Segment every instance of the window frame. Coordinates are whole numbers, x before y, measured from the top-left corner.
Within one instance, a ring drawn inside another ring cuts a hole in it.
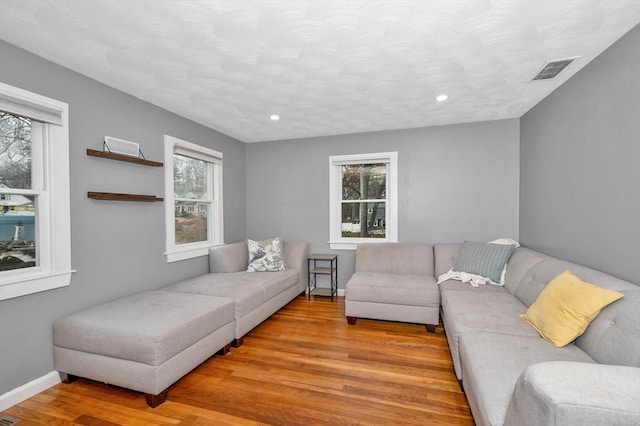
[[[32,134],[36,135],[36,142],[32,146],[32,189],[3,189],[2,193],[29,195],[36,196],[37,202],[36,223],[37,265],[33,267],[6,271],[0,273],[0,301],[70,285],[71,276],[75,271],[71,269],[70,183],[69,174],[69,141],[68,104],[0,82],[0,109],[13,114],[31,118],[36,125],[32,125]]]
[[[360,243],[385,243],[398,241],[398,169],[397,164],[399,152],[388,152],[329,156],[329,183],[330,187],[329,194],[330,198],[329,202],[330,234],[329,244],[331,249],[338,250],[355,250]],[[385,238],[364,238],[342,237],[341,219],[342,215],[342,175],[341,166],[351,164],[374,164],[377,163],[387,163],[385,210]]]
[[[223,154],[218,151],[168,135],[164,135],[165,201],[166,257],[169,263],[207,255],[210,248],[224,243],[223,190]],[[209,210],[207,216],[207,231],[208,237],[206,241],[184,244],[175,244],[175,202],[183,199],[175,197],[174,188],[174,158],[176,154],[208,162],[208,179],[207,186],[208,200],[203,202],[209,203]]]

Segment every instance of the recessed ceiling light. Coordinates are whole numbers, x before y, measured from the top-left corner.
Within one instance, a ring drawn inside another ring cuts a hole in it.
[[[448,99],[448,95],[446,94],[440,94],[442,95],[438,95],[435,99],[439,102],[442,102],[447,100]]]
[[[277,121],[281,118],[279,117],[281,116],[274,114],[270,116],[270,119],[273,121]]]

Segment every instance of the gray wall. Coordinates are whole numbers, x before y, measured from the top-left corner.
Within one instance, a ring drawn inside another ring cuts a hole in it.
[[[522,243],[535,249],[598,269],[640,285],[640,25],[626,35],[521,118],[520,193],[520,238]]]
[[[225,236],[227,241],[244,240],[246,228],[245,144],[202,126],[115,90],[0,41],[0,81],[66,102],[70,110],[70,146],[72,267],[77,270],[69,287],[21,297],[0,302],[0,395],[52,371],[52,324],[55,319],[88,306],[124,295],[156,288],[168,283],[209,271],[206,257],[168,264],[163,254],[165,247],[164,212],[163,203],[141,203],[96,201],[86,198],[87,191],[125,192],[164,195],[163,169],[95,158],[86,156],[86,148],[101,149],[102,138],[106,135],[138,142],[147,159],[163,161],[163,133],[216,149],[224,153],[224,182]]]
[[[279,236],[286,240],[304,240],[310,242],[312,251],[329,252],[329,172],[328,157],[332,155],[395,151],[399,152],[399,242],[457,242],[465,240],[486,240],[502,237],[518,238],[518,189],[519,123],[516,119],[490,122],[284,141],[267,142],[247,145],[247,237],[257,239]],[[353,271],[353,251],[339,250],[339,287],[343,288]]]

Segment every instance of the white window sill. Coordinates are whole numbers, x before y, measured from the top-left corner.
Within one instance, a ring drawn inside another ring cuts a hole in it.
[[[53,273],[43,273],[39,271],[32,274],[26,274],[22,276],[16,276],[14,282],[0,283],[0,300],[4,300],[45,291],[68,286],[70,283],[72,274],[75,270]]]
[[[165,253],[168,263],[194,258],[196,257],[207,256],[210,248],[220,244],[211,243],[206,245],[200,245],[196,247],[181,248],[176,250]]]
[[[328,242],[332,250],[356,250],[358,245],[357,243],[353,243],[335,242]]]
[[[333,250],[357,250],[358,244],[363,243],[381,243],[398,242],[396,241],[391,241],[388,239],[374,238],[369,239],[359,239],[356,241],[329,241],[330,248]]]

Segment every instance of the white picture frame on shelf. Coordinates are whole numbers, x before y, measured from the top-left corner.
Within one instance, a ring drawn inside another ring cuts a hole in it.
[[[105,136],[103,149],[105,152],[109,152],[138,158],[140,152],[138,143],[128,141],[121,139]]]

